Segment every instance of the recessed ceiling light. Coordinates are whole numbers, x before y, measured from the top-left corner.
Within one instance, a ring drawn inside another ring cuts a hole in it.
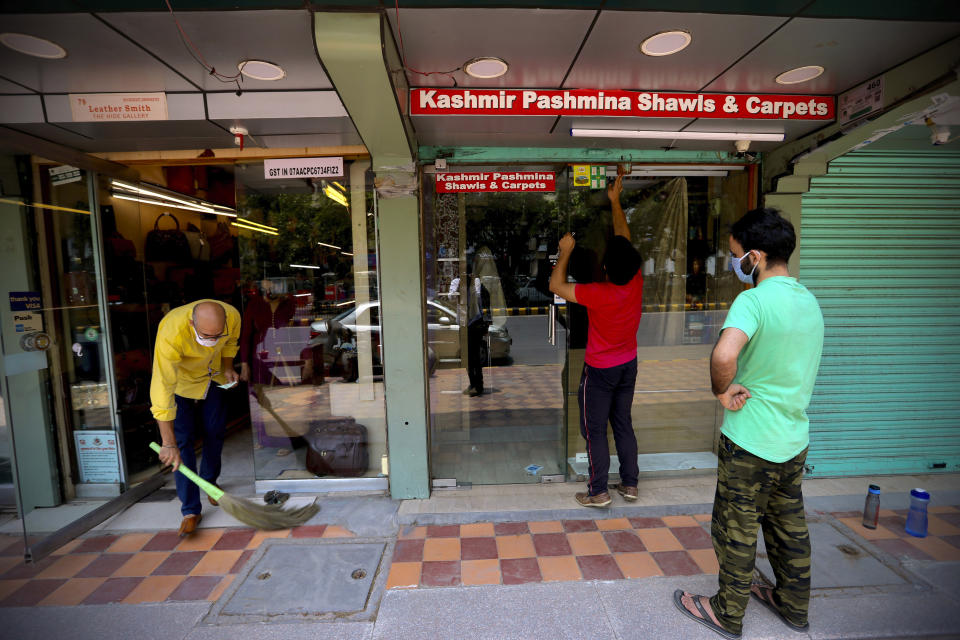
[[[641,43],[640,48],[641,52],[649,56],[664,56],[673,54],[682,50],[688,46],[692,40],[691,34],[685,31],[676,30],[661,32],[649,37]]]
[[[285,77],[286,73],[280,66],[270,62],[259,60],[243,60],[238,65],[238,69],[243,75],[252,79],[267,81],[274,81],[279,80]]]
[[[463,67],[464,72],[475,78],[482,79],[489,79],[499,77],[503,75],[507,72],[509,66],[507,62],[499,58],[493,57],[480,57],[469,60],[465,63]]]
[[[797,68],[779,74],[775,79],[776,83],[787,85],[800,83],[808,81],[820,76],[824,71],[824,67],[817,65],[810,65]]]
[[[59,45],[51,41],[31,35],[20,33],[7,32],[0,34],[0,43],[13,50],[31,56],[47,59],[58,59],[65,58],[67,54],[66,50]]]

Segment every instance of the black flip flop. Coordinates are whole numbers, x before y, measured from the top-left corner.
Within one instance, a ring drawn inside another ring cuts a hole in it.
[[[673,595],[673,601],[678,610],[686,616],[712,630],[728,640],[739,640],[741,635],[730,632],[718,625],[713,623],[709,615],[700,602],[701,595],[691,594],[692,599],[702,617],[697,617],[686,608],[681,601],[685,591],[677,589]]]
[[[809,630],[809,623],[799,626],[789,621],[770,599],[773,589],[770,585],[759,583],[755,583],[751,585],[751,596],[758,600],[767,608],[778,616],[783,622],[787,626],[791,629],[797,632],[805,632]],[[753,587],[758,587],[765,590],[765,596],[760,596],[754,591]]]

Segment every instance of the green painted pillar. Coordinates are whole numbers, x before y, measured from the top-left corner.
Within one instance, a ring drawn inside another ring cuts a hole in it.
[[[428,418],[422,252],[416,166],[414,160],[415,141],[409,121],[400,111],[399,104],[407,99],[408,90],[402,73],[390,74],[387,69],[402,69],[389,25],[380,13],[317,13],[313,13],[316,50],[330,79],[370,153],[378,195],[380,301],[391,496],[395,498],[425,498],[429,496]]]

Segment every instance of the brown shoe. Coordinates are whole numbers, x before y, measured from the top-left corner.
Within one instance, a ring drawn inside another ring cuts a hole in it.
[[[202,514],[193,514],[184,516],[179,529],[179,537],[187,537],[195,532],[202,518]]]
[[[212,497],[208,495],[208,501],[210,505],[215,507],[219,504],[217,500],[216,500]],[[215,482],[214,485],[215,486],[219,489],[220,489],[219,484],[218,486]]]
[[[631,487],[620,485],[617,489],[618,493],[626,500],[632,502],[638,500],[638,488],[635,486]]]
[[[604,492],[591,497],[587,492],[575,493],[575,499],[581,506],[588,507],[605,507],[611,504],[612,500],[608,492]]]

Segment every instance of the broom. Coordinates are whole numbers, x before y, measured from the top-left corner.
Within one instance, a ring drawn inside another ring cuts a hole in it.
[[[279,504],[262,504],[228,494],[221,489],[201,478],[182,463],[177,470],[217,502],[223,510],[238,520],[257,529],[266,530],[286,529],[303,524],[318,512],[320,508],[315,501],[308,505],[294,509],[285,509]],[[149,447],[159,455],[161,448],[157,443],[152,442]]]

